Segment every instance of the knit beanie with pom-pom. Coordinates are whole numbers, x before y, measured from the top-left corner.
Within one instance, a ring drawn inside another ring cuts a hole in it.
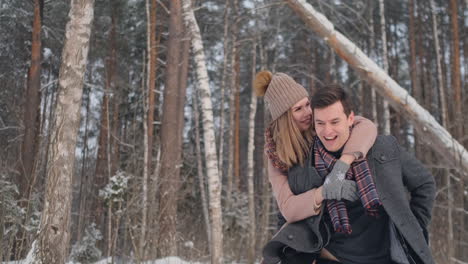
[[[256,76],[254,82],[254,86],[257,96],[264,96],[269,108],[273,121],[277,119],[286,112],[299,101],[306,97],[310,96],[303,86],[297,83],[289,76],[283,73],[277,73],[273,74],[268,71],[260,71]]]

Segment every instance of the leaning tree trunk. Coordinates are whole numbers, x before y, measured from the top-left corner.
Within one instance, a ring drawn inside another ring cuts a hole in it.
[[[192,49],[196,66],[197,78],[200,98],[202,107],[203,122],[203,133],[208,181],[209,193],[209,202],[211,222],[211,263],[216,264],[222,263],[223,256],[222,255],[223,244],[222,223],[221,198],[221,185],[218,173],[214,127],[213,122],[213,114],[209,81],[204,50],[199,28],[192,8],[190,0],[183,0],[183,16],[189,32],[191,36]]]
[[[428,141],[432,142],[431,146],[453,167],[461,167],[464,171],[468,170],[468,151],[454,139],[447,130],[442,127],[429,112],[419,105],[414,98],[409,95],[407,91],[400,86],[370,59],[353,43],[343,35],[334,29],[333,24],[322,14],[318,12],[309,4],[304,0],[287,0],[289,5],[305,23],[321,37],[345,60],[359,73],[361,77],[376,87],[379,93],[387,99],[395,108],[403,112],[412,120],[414,125],[419,129],[421,135],[427,137]]]
[[[80,122],[80,113],[83,83],[83,79],[86,67],[93,14],[94,0],[72,0],[68,23],[66,27],[66,37],[62,55],[62,62],[59,75],[59,91],[53,124],[51,141],[49,145],[48,168],[47,175],[45,199],[38,238],[30,252],[31,263],[65,263],[68,254],[70,234],[69,229],[71,206],[71,188],[75,156],[76,141]]]

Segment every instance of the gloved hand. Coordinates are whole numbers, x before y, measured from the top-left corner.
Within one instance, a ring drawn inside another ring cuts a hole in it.
[[[322,192],[324,199],[331,199],[340,200],[345,199],[351,201],[355,201],[359,199],[357,185],[355,181],[345,179],[346,173],[350,166],[347,164],[339,160],[337,160],[331,172],[327,176],[325,180],[323,187]]]

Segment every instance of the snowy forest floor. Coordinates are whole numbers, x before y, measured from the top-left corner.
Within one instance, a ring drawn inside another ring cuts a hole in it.
[[[178,257],[166,257],[166,258],[141,262],[139,263],[142,264],[207,264],[203,262],[199,262],[187,261],[182,259]],[[114,259],[114,262],[112,262],[112,259],[113,258],[109,257],[93,263],[91,264],[106,264],[110,263],[121,264],[129,264],[138,263],[138,262],[131,260]],[[18,261],[2,262],[0,262],[0,263],[5,264],[21,264],[24,262],[21,260]],[[67,262],[67,264],[82,264],[79,262]]]

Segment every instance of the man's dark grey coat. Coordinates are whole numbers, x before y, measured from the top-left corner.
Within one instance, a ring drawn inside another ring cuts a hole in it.
[[[367,157],[379,197],[391,221],[402,236],[413,252],[424,264],[430,264],[434,263],[427,241],[428,233],[427,228],[430,222],[436,189],[433,177],[423,164],[412,155],[401,149],[393,136],[378,136]],[[304,249],[304,245],[315,245],[315,241],[303,241],[304,239],[315,240],[316,236],[311,225],[318,217],[316,216],[302,221],[290,224],[291,228],[284,228],[264,247],[264,256],[267,263],[276,258],[272,258],[272,251],[281,248],[277,245],[286,245],[292,248],[298,247],[297,249],[302,252],[313,252],[314,248]],[[317,183],[322,180],[315,169],[296,166],[296,170],[290,171],[288,175],[291,188],[295,194],[301,193],[312,187],[301,188],[307,185],[317,187]],[[307,173],[307,178],[301,177],[292,177],[291,173],[297,175]],[[293,178],[302,178],[301,186],[298,191],[297,180]],[[301,232],[300,236],[293,235]],[[290,229],[293,234],[288,234]]]

